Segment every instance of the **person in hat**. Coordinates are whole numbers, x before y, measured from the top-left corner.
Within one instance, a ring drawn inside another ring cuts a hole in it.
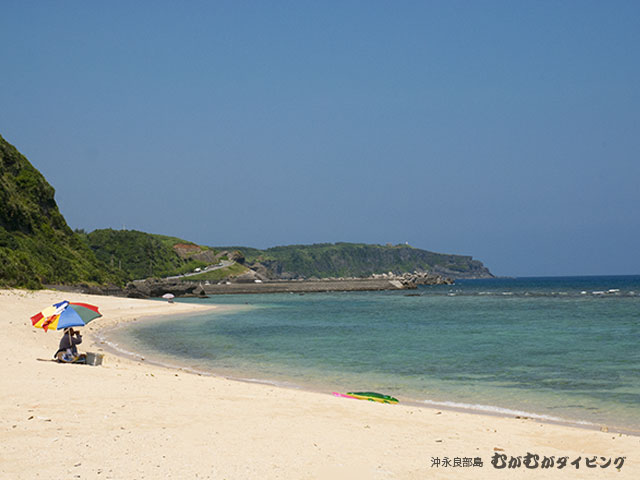
[[[86,359],[86,355],[82,354],[78,355],[77,345],[82,343],[82,337],[79,331],[73,329],[70,327],[64,329],[64,332],[59,344],[59,350],[53,355],[58,361],[70,363],[83,363]]]

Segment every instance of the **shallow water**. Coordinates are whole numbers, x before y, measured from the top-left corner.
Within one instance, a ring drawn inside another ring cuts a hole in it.
[[[247,306],[236,312],[225,312],[133,325],[113,333],[116,342],[126,342],[131,350],[168,354],[185,366],[232,376],[331,391],[375,390],[408,400],[501,413],[513,413],[551,419],[607,425],[640,432],[640,277],[566,277],[552,278],[461,281],[454,286],[423,287],[415,291],[214,296],[209,299],[187,301]]]

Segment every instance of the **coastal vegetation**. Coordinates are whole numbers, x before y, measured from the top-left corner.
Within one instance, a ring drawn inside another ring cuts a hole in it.
[[[398,274],[406,272],[423,271],[459,278],[472,277],[490,277],[491,273],[482,263],[469,256],[442,254],[416,248],[406,244],[394,245],[378,245],[342,242],[305,245],[280,246],[262,250],[244,247],[217,247],[221,249],[231,249],[240,251],[244,256],[247,264],[262,264],[270,277],[287,278],[365,277],[375,274],[391,272]]]
[[[132,230],[99,229],[87,234],[81,234],[85,242],[99,260],[122,272],[127,280],[139,279],[149,277],[161,277],[184,274],[198,268],[203,268],[208,264],[207,257],[197,255],[206,252],[213,252],[212,250],[178,238],[153,234]]]

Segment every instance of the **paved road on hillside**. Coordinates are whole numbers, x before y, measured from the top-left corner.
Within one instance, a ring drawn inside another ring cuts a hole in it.
[[[175,276],[165,277],[165,280],[175,280],[202,274],[203,273],[209,272],[220,269],[229,267],[235,263],[234,261],[226,261],[222,260],[219,264],[206,267],[208,268],[203,269],[199,272],[191,272],[186,274],[180,275]]]

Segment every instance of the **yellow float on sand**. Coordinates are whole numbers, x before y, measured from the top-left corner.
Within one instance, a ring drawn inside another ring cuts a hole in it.
[[[352,398],[390,404],[396,404],[399,402],[396,398],[378,393],[374,392],[348,392],[347,395]]]

